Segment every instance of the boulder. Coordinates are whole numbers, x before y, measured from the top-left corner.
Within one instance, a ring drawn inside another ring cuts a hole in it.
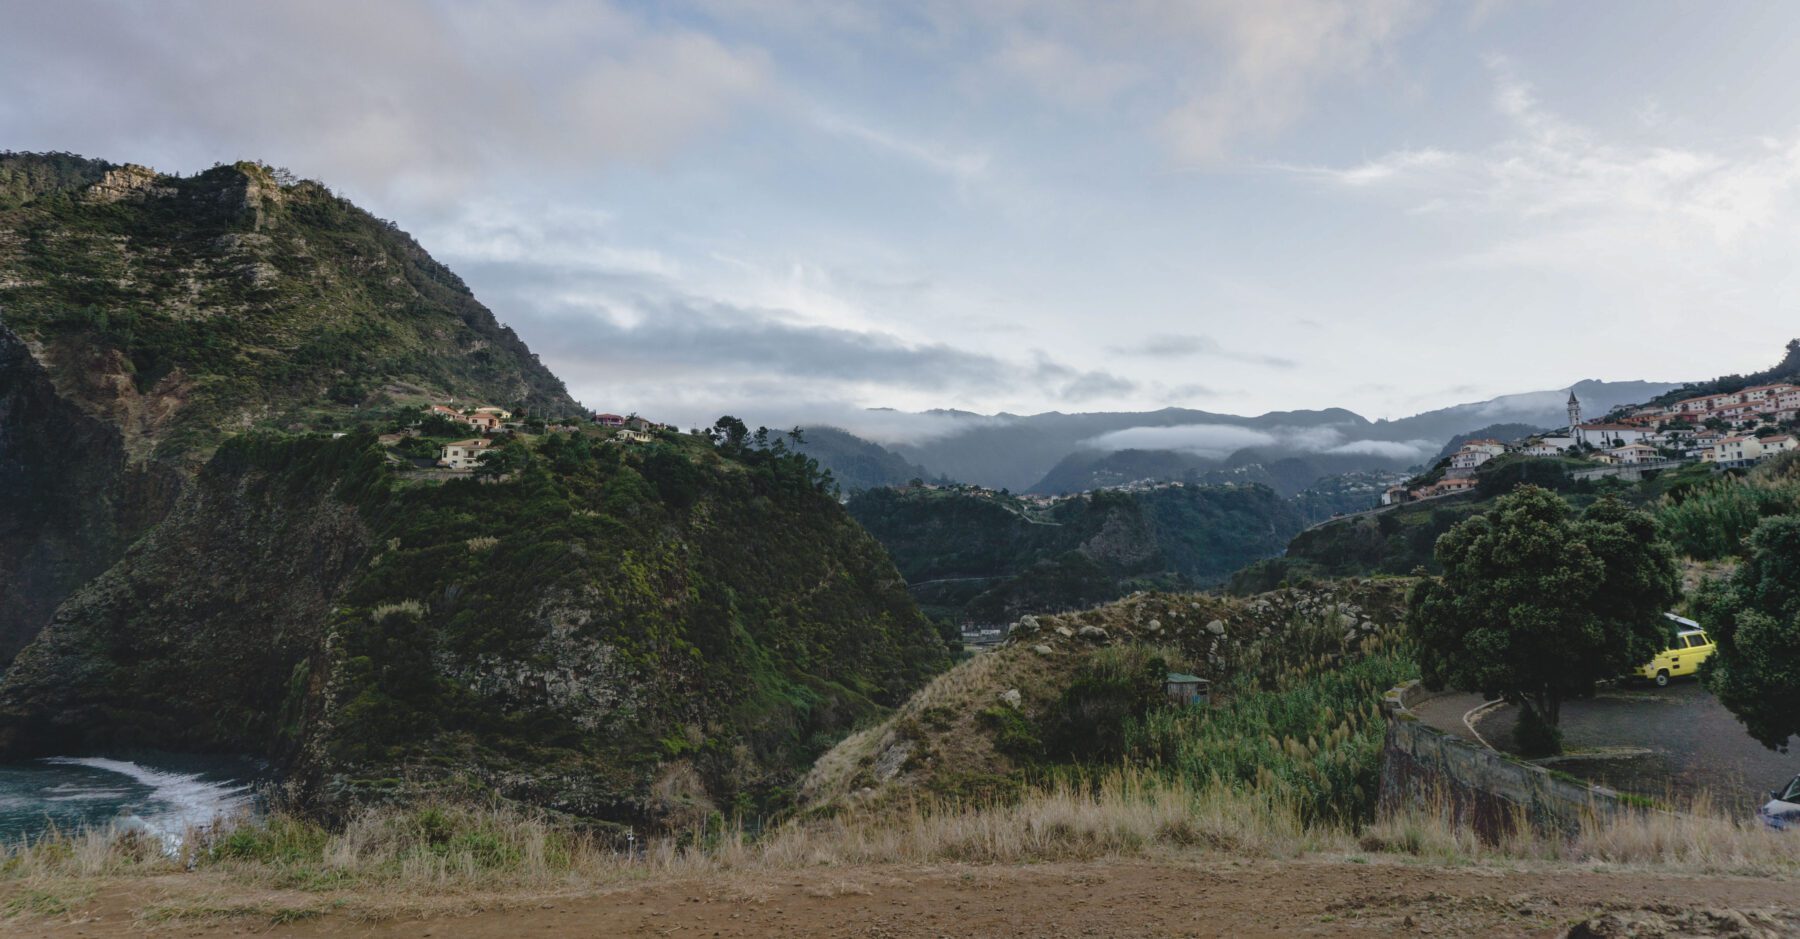
[[[1017,710],[1022,707],[1022,694],[1020,690],[1016,688],[1012,688],[1002,692],[999,696],[999,700],[1004,704],[1012,709]]]

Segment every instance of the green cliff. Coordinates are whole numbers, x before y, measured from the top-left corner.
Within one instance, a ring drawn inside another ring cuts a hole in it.
[[[593,819],[676,821],[726,808],[772,805],[816,755],[883,706],[895,705],[946,664],[946,652],[878,544],[846,517],[807,458],[674,435],[632,450],[579,433],[541,437],[504,481],[430,480],[395,468],[369,435],[338,438],[248,435],[227,441],[159,527],[66,604],[0,683],[0,743],[10,755],[141,746],[254,753],[271,759],[303,803],[328,813],[367,801],[430,792],[497,795]]]
[[[184,178],[67,155],[0,153],[0,487],[28,495],[23,508],[0,519],[0,668],[33,637],[71,590],[103,570],[167,511],[195,469],[225,435],[253,428],[303,428],[374,405],[432,399],[491,403],[548,415],[574,413],[578,406],[524,344],[407,235],[313,182],[295,181],[260,164],[238,163]]]

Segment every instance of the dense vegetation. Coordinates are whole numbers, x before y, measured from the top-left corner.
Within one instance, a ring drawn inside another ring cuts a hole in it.
[[[736,805],[755,808],[780,799],[781,787],[856,721],[900,700],[946,663],[945,646],[918,612],[880,547],[845,516],[816,462],[728,421],[709,437],[665,434],[652,444],[628,449],[587,434],[555,434],[508,446],[510,471],[497,478],[407,481],[364,433],[339,438],[245,435],[225,442],[183,505],[124,563],[74,598],[0,685],[0,738],[14,754],[92,745],[248,750],[279,761],[307,803],[328,807],[432,788],[467,795],[490,792],[596,819],[682,818]]]
[[[1763,521],[1751,537],[1746,562],[1727,580],[1709,582],[1695,600],[1695,610],[1719,647],[1705,665],[1703,675],[1710,688],[1759,741],[1772,748],[1786,748],[1790,737],[1800,732],[1800,516],[1790,515]]]
[[[1024,613],[1079,608],[1108,600],[1137,589],[1193,587],[1215,584],[1249,561],[1274,553],[1301,525],[1300,515],[1288,503],[1261,486],[1175,486],[1140,492],[1098,492],[1041,506],[1001,493],[957,487],[870,490],[851,498],[849,512],[884,544],[929,614],[962,622],[1003,623]]]
[[[155,429],[159,455],[175,456],[216,441],[222,429],[241,426],[248,414],[276,426],[307,418],[316,409],[346,409],[403,396],[457,396],[550,414],[574,414],[576,405],[510,329],[497,323],[455,275],[429,257],[409,236],[318,185],[254,163],[237,163],[183,178],[62,155],[0,154],[0,266],[6,327],[83,370],[123,374],[137,393],[173,398],[167,426]]]

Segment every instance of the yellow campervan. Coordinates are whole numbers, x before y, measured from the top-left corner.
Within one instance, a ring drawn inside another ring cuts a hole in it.
[[[1672,677],[1694,674],[1714,649],[1713,643],[1697,622],[1667,612],[1666,617],[1677,624],[1679,628],[1673,645],[1657,655],[1654,659],[1637,670],[1635,677],[1651,680],[1659,687],[1667,685]]]

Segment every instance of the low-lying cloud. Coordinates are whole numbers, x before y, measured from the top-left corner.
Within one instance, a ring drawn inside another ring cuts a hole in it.
[[[1250,448],[1260,448],[1331,455],[1361,455],[1401,461],[1417,461],[1437,451],[1437,445],[1425,440],[1395,441],[1350,439],[1337,427],[1329,426],[1260,428],[1228,424],[1187,424],[1168,426],[1138,426],[1105,433],[1084,442],[1086,446],[1109,451],[1128,449],[1165,450],[1185,452],[1211,459],[1222,459],[1237,451]]]

